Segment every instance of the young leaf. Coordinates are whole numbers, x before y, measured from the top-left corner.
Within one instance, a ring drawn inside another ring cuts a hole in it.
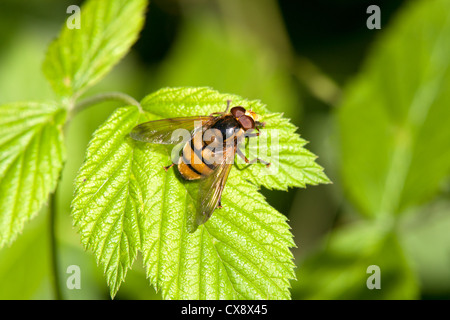
[[[127,270],[131,265],[135,258],[143,237],[142,228],[145,216],[142,211],[144,206],[141,185],[137,182],[138,175],[136,171],[138,167],[134,160],[135,154],[130,139],[125,138],[138,121],[140,115],[136,107],[119,108],[111,117],[108,122],[96,131],[87,151],[86,160],[77,178],[75,194],[73,201],[73,211],[74,223],[78,226],[82,242],[86,249],[92,249],[99,263],[104,266],[104,271],[113,297],[117,291],[120,284],[125,278]]]
[[[182,179],[174,168],[166,172],[163,167],[171,162],[170,149],[160,145],[148,144],[132,140],[128,134],[135,125],[156,118],[209,114],[225,110],[227,98],[247,108],[254,106],[255,111],[267,114],[267,124],[276,129],[276,122],[270,119],[282,119],[278,116],[268,114],[261,102],[247,101],[237,96],[221,94],[208,88],[179,88],[175,89],[163,89],[146,97],[141,103],[143,111],[134,106],[120,108],[97,130],[89,146],[85,162],[77,178],[75,196],[72,206],[74,219],[86,248],[93,250],[98,262],[103,266],[113,297],[132,264],[138,251],[142,252],[147,274],[152,284],[161,290],[164,298],[177,299],[289,299],[289,279],[294,278],[292,256],[289,249],[294,243],[285,217],[270,206],[258,192],[258,185],[249,182],[241,172],[255,170],[250,167],[240,169],[232,168],[222,198],[223,209],[216,209],[210,220],[193,232],[189,232],[190,219],[194,216],[196,199],[195,194],[196,182],[188,182]],[[291,140],[279,140],[281,153],[288,150],[290,156],[302,162],[303,157],[310,157],[309,153],[303,151],[301,142],[293,147],[281,145],[286,141],[294,145],[295,134],[290,132]],[[282,177],[282,181],[309,183],[304,175],[292,178]],[[284,163],[286,170],[278,173],[283,176],[288,172],[295,173],[300,169],[289,170],[289,163]]]
[[[0,247],[14,240],[18,233],[22,231],[24,224],[36,214],[45,202],[50,192],[54,190],[62,166],[64,151],[62,128],[65,118],[65,111],[53,104],[30,102],[25,103],[15,103],[0,106]]]
[[[445,0],[412,2],[390,27],[379,41],[358,79],[347,88],[344,102],[338,113],[341,134],[343,175],[346,188],[350,196],[364,214],[371,216],[389,214],[399,214],[409,207],[421,204],[435,195],[450,172],[450,128],[448,121],[450,114],[448,103],[450,96],[450,46],[448,40],[450,36],[450,2]]]
[[[145,0],[89,0],[81,7],[80,28],[69,29],[65,24],[59,37],[50,45],[43,66],[43,71],[50,82],[55,92],[65,97],[78,96],[85,90],[96,83],[110,71],[128,51],[131,46],[136,40],[144,22],[144,14],[147,3]]]

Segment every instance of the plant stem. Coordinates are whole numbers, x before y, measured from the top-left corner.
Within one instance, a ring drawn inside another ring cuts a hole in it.
[[[298,78],[314,97],[330,106],[335,107],[339,104],[342,96],[342,90],[329,76],[324,73],[314,64],[306,58],[302,57],[297,57],[295,62],[293,75]]]
[[[134,105],[138,107],[142,111],[141,107],[139,102],[132,97],[124,93],[120,92],[108,92],[104,93],[101,93],[85,99],[75,104],[70,113],[76,114],[90,106],[104,102],[110,100],[118,101],[123,102],[127,105]]]
[[[54,193],[50,194],[49,209],[49,223],[50,245],[50,250],[51,270],[50,274],[54,295],[55,300],[61,300],[62,296],[60,288],[60,282],[58,262],[58,254],[56,236],[56,229],[55,224],[57,209],[57,187]]]

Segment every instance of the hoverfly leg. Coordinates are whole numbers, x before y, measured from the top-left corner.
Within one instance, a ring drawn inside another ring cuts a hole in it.
[[[266,161],[259,158],[256,158],[252,160],[249,160],[242,152],[238,147],[236,151],[236,153],[248,164],[253,164],[259,162],[265,164],[267,168],[268,167],[272,164],[271,163]]]
[[[270,167],[271,163],[266,161],[259,158],[256,158],[252,160],[247,162],[248,161],[245,161],[249,164],[253,164],[259,162],[265,165],[267,168]]]
[[[265,122],[263,122],[255,121],[255,125],[258,131],[259,129],[259,127],[264,128],[265,126]]]
[[[254,137],[258,137],[260,134],[260,132],[256,132],[258,133],[246,133],[245,136],[249,138]]]
[[[216,206],[220,209],[223,207],[221,203],[221,199],[220,197],[218,204],[218,206]]]
[[[223,112],[225,113],[229,112],[228,111],[232,100],[228,99],[227,102],[227,106],[225,111]]]
[[[231,101],[232,100],[227,100],[227,106],[224,112],[215,112],[210,114],[209,116],[219,115],[223,115],[227,113],[229,109]]]
[[[263,160],[259,159],[260,162],[264,164],[265,164],[266,168],[269,168],[271,164],[270,162],[267,162]]]
[[[166,172],[169,170],[167,169],[169,169],[175,165],[174,163],[170,164],[172,165],[166,166],[163,167]]]

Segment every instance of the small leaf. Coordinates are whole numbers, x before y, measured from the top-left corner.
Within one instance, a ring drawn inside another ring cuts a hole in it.
[[[87,151],[86,161],[81,169],[76,181],[75,196],[73,200],[73,214],[75,225],[79,226],[79,231],[83,245],[94,252],[98,263],[103,265],[112,297],[117,291],[120,284],[125,278],[127,270],[132,264],[141,245],[142,234],[141,229],[142,219],[144,218],[143,209],[142,191],[136,181],[137,177],[135,173],[137,165],[133,165],[134,159],[133,147],[125,138],[138,121],[139,113],[136,107],[129,107],[120,109],[112,115],[108,122],[96,131]]]
[[[108,73],[115,64],[125,55],[136,40],[144,22],[144,12],[147,4],[146,0],[89,0],[81,7],[80,24],[80,29],[69,29],[65,24],[59,37],[50,45],[43,65],[43,69],[55,92],[65,97],[78,96],[85,90],[96,83]]]
[[[30,102],[9,104],[0,106],[0,247],[14,240],[18,233],[22,231],[24,224],[36,214],[45,202],[50,192],[54,190],[61,170],[64,156],[64,149],[62,131],[62,127],[65,117],[65,111],[53,104]]]
[[[140,250],[150,281],[160,291],[165,299],[289,299],[289,279],[294,278],[292,256],[290,249],[294,244],[285,216],[273,209],[258,192],[258,186],[247,180],[241,173],[252,168],[232,168],[222,198],[223,209],[216,209],[210,220],[192,233],[188,231],[189,221],[194,215],[196,199],[194,190],[197,182],[188,182],[181,178],[174,167],[167,173],[162,166],[170,164],[170,148],[131,140],[128,134],[135,125],[152,119],[181,116],[202,115],[225,110],[227,98],[247,108],[253,105],[256,112],[267,113],[265,106],[259,102],[245,100],[237,96],[221,94],[208,88],[178,88],[174,89],[163,89],[146,97],[141,103],[143,111],[133,106],[120,108],[97,130],[89,146],[85,162],[77,178],[75,196],[72,206],[74,219],[86,248],[93,250],[98,262],[103,266],[113,297]],[[310,158],[310,153],[303,151],[302,144],[291,131],[291,139],[281,140],[281,150],[288,150],[300,160],[305,153]],[[290,180],[284,176],[282,181],[296,181],[303,184],[310,183],[305,174]],[[272,118],[283,119],[278,116],[267,117],[269,126]],[[279,171],[281,176],[287,175],[285,171]],[[290,146],[282,146],[285,140]]]

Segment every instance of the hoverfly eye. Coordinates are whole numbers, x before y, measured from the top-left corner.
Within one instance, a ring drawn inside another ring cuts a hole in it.
[[[237,119],[238,119],[244,115],[245,115],[246,111],[242,106],[235,106],[237,107],[233,107],[230,111],[233,116]]]
[[[255,128],[255,121],[249,116],[244,115],[239,118],[238,121],[243,129],[246,131]]]

